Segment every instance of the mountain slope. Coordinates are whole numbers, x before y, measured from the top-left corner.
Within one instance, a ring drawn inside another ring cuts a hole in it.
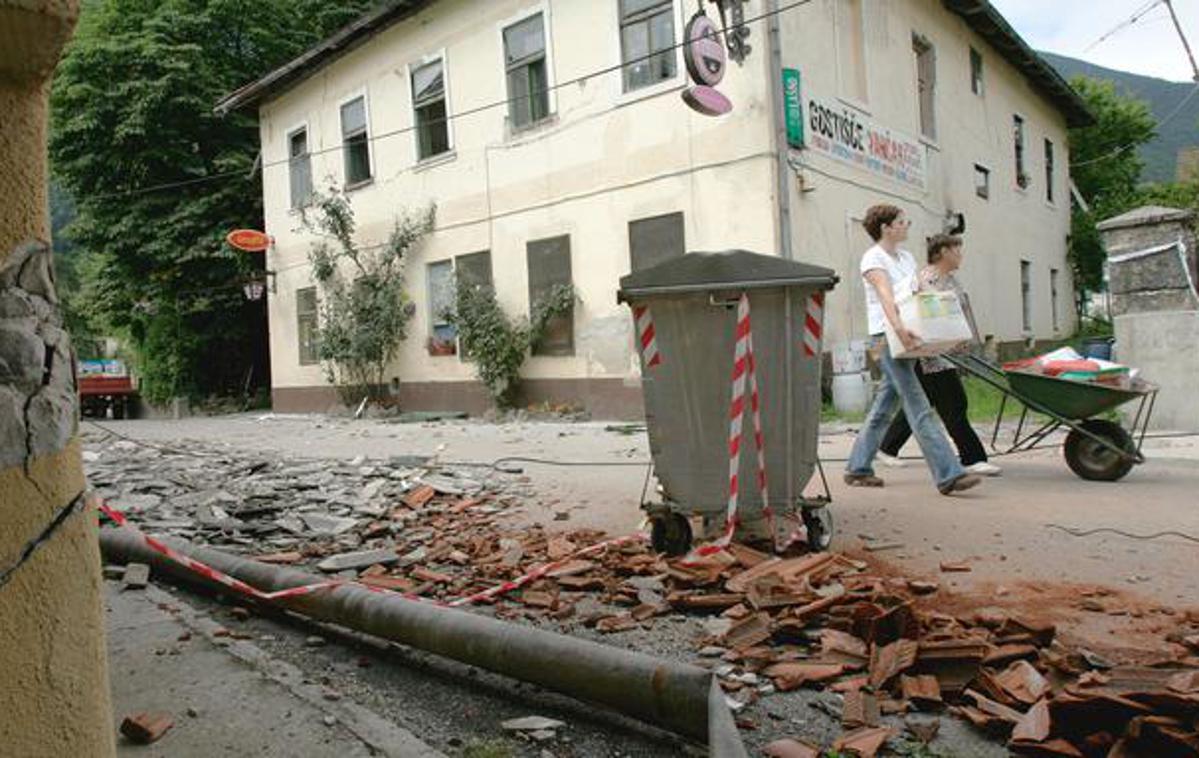
[[[1175,109],[1195,85],[1187,82],[1176,82],[1110,69],[1079,60],[1041,51],[1042,56],[1068,80],[1080,75],[1113,82],[1120,93],[1145,101],[1159,121]],[[1178,115],[1162,128],[1154,140],[1142,147],[1140,154],[1145,163],[1142,179],[1148,182],[1169,182],[1175,180],[1178,150],[1184,147],[1199,146],[1199,95],[1196,95]]]

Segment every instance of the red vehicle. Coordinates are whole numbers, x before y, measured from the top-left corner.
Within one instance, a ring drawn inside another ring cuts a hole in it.
[[[81,414],[86,417],[108,418],[110,414],[113,419],[123,419],[128,415],[131,401],[136,394],[136,387],[133,379],[124,363],[118,360],[85,360],[78,363],[78,374]]]

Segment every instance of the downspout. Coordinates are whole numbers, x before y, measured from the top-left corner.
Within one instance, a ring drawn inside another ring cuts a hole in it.
[[[357,585],[346,585],[280,601],[288,610],[557,691],[581,701],[602,705],[638,720],[708,745],[711,758],[748,758],[716,677],[697,666],[658,659],[636,652],[470,613],[376,592]],[[264,564],[173,539],[164,539],[173,549],[262,590],[273,591],[313,584],[322,579],[300,571]],[[115,563],[139,562],[149,564],[157,574],[227,592],[227,588],[182,567],[146,545],[137,533],[128,529],[101,529],[100,540],[105,560]]]
[[[776,153],[776,166],[775,170],[778,232],[782,257],[788,260],[794,260],[791,229],[790,170],[786,132],[785,109],[782,88],[782,52],[781,33],[777,0],[764,0],[764,10],[767,15],[768,81],[769,100],[772,117],[772,133],[773,147]]]

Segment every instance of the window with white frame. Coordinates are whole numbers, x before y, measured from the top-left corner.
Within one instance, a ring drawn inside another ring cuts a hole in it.
[[[503,36],[510,122],[513,128],[523,128],[537,123],[550,115],[549,82],[543,14],[538,13],[503,29]]]
[[[411,69],[411,84],[417,142],[417,160],[425,160],[451,151],[451,145],[446,94],[444,61],[440,58]]]
[[[455,303],[455,276],[453,260],[443,260],[427,264],[427,269],[430,330],[428,352],[433,355],[452,355],[456,353],[456,329],[450,322],[447,314],[453,311]]]
[[[867,101],[867,83],[863,4],[863,0],[837,0],[836,5],[835,27],[838,73],[841,95],[862,103]]]
[[[674,0],[619,0],[621,48],[622,54],[624,91],[628,92],[674,78],[677,72],[677,59],[675,51],[675,31]]]
[[[556,237],[527,242],[527,256],[530,310],[557,287],[572,285],[571,247],[569,234]],[[539,343],[533,346],[532,354],[543,356],[568,356],[574,354],[574,310],[572,306],[569,310],[550,319],[546,326],[546,331]]]
[[[1022,328],[1025,333],[1031,333],[1032,329],[1032,310],[1031,287],[1031,262],[1022,260],[1020,263],[1020,277],[1022,304]]]
[[[1054,182],[1055,164],[1054,143],[1048,139],[1044,139],[1044,153],[1045,181],[1046,185],[1045,194],[1047,202],[1053,203],[1055,199],[1054,192]]]
[[[988,199],[990,194],[990,173],[989,169],[979,164],[975,164],[974,169],[974,182],[976,195],[981,198]]]
[[[290,202],[291,208],[296,209],[304,207],[309,203],[312,193],[311,158],[309,148],[306,128],[299,128],[289,134],[288,139]]]
[[[914,34],[912,38],[912,46],[916,62],[918,98],[921,134],[928,139],[936,139],[935,91],[936,83],[935,52],[933,47],[926,37]]]
[[[359,96],[342,105],[340,111],[345,171],[345,182],[348,187],[368,182],[372,177],[369,137],[367,119],[366,101],[364,96]]]
[[[1052,328],[1056,333],[1059,329],[1059,317],[1058,313],[1059,307],[1059,291],[1058,286],[1059,274],[1059,270],[1055,268],[1050,268],[1050,275],[1051,313],[1052,315]]]
[[[1026,170],[1025,153],[1025,123],[1023,117],[1013,114],[1013,137],[1016,183],[1021,188],[1026,188],[1031,182]]]
[[[298,353],[298,361],[300,365],[312,365],[319,362],[318,300],[315,286],[296,290],[296,306]]]
[[[983,66],[983,59],[981,53],[972,46],[969,51],[970,59],[971,87],[972,93],[981,96],[984,94]]]

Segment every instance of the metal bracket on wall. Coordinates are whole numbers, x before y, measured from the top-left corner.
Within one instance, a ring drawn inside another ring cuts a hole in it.
[[[744,19],[744,5],[747,0],[712,0],[717,4],[721,18],[721,25],[725,30],[725,42],[730,58],[741,66],[752,50],[752,46],[746,42],[751,33]]]

